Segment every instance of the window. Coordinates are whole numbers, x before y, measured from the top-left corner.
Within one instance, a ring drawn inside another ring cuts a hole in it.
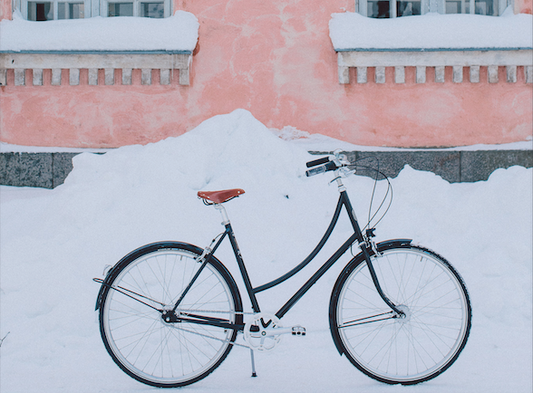
[[[26,15],[27,20],[36,21],[42,21],[64,19],[77,19],[85,17],[86,2],[82,1],[67,2],[63,1],[51,0],[53,1],[23,1],[22,9],[26,11]]]
[[[28,20],[37,21],[44,21],[53,19],[53,10],[52,3],[48,2],[41,3],[33,2],[28,2]]]
[[[171,15],[170,10],[170,0],[152,1],[131,0],[127,1],[117,0],[109,0],[111,1],[102,0],[101,12],[106,14],[102,16],[114,17],[119,16],[134,16],[154,18],[163,18]]]
[[[58,3],[58,19],[77,19],[84,18],[84,3]]]
[[[474,1],[466,0],[446,0],[445,5],[445,9],[446,13],[466,13],[486,15],[496,15],[499,13],[495,13],[494,0],[485,0],[481,1],[473,0]]]
[[[141,3],[141,15],[142,17],[163,18],[164,16],[164,6],[163,2],[159,3],[155,2],[153,3]]]
[[[123,3],[122,2],[118,3],[108,3],[108,10],[107,17],[124,16],[134,16],[133,11],[133,3],[127,2]]]
[[[512,0],[407,0],[356,0],[356,9],[363,15],[375,18],[391,18],[404,16],[417,15],[433,12],[452,14],[465,13],[470,14],[493,15],[501,15]]]
[[[23,15],[27,20],[34,21],[42,21],[68,19],[77,19],[100,15],[105,17],[128,16],[155,18],[162,18],[171,16],[171,0],[61,0],[48,0],[44,1],[26,0],[14,0],[14,9],[21,9]]]
[[[375,0],[367,0],[367,16],[377,18],[385,18],[415,15],[421,15],[421,1],[403,1]]]

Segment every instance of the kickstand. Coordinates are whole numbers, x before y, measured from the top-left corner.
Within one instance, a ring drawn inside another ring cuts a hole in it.
[[[253,349],[250,348],[251,357],[252,373],[251,377],[257,377],[256,369],[255,368],[254,353]]]

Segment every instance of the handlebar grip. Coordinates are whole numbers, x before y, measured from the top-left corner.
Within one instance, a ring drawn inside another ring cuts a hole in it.
[[[306,163],[306,167],[310,168],[319,165],[324,164],[330,161],[329,157],[322,157],[322,158],[308,162]]]
[[[337,165],[333,162],[331,161],[326,164],[306,171],[306,176],[308,177],[323,173],[337,169]]]

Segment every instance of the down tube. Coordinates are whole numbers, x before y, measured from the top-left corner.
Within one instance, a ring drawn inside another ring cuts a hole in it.
[[[281,319],[301,298],[329,269],[348,249],[352,244],[356,242],[358,238],[358,234],[354,233],[322,266],[295,294],[291,297],[279,311],[275,314],[277,318]]]

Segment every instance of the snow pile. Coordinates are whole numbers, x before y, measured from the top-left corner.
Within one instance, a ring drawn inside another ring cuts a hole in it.
[[[177,11],[174,16],[166,18],[116,17],[110,18],[97,17],[71,20],[58,20],[42,22],[25,21],[20,13],[15,13],[13,20],[1,20],[0,25],[0,51],[51,50],[102,51],[111,50],[120,51],[143,50],[187,50],[191,51],[195,48],[198,37],[199,22],[193,14],[182,11]]]
[[[355,49],[448,48],[533,48],[533,19],[532,15],[524,14],[515,15],[508,9],[501,17],[464,14],[453,14],[443,15],[436,13],[430,13],[420,16],[408,16],[399,18],[385,19],[368,18],[356,13],[334,13],[329,23],[330,37],[335,50]]]
[[[307,255],[321,237],[333,213],[338,194],[329,174],[305,178],[305,162],[314,158],[296,143],[281,140],[249,113],[241,109],[230,114],[213,117],[185,135],[144,146],[126,146],[101,155],[86,153],[75,156],[74,169],[63,185],[53,190],[31,190],[1,187],[1,289],[0,358],[0,391],[13,393],[110,392],[154,391],[126,376],[111,360],[101,343],[94,307],[99,286],[90,280],[131,250],[152,241],[183,240],[204,247],[222,230],[220,214],[197,199],[196,191],[240,187],[247,193],[225,204],[255,287],[286,272]],[[495,171],[487,182],[450,184],[433,174],[406,168],[392,181],[395,196],[392,209],[377,229],[378,240],[408,236],[444,255],[462,274],[470,292],[473,309],[473,326],[469,342],[457,362],[445,373],[429,383],[399,389],[405,393],[448,393],[469,391],[526,393],[532,390],[531,332],[532,222],[532,169],[517,167]],[[351,391],[370,393],[392,389],[364,376],[336,351],[328,330],[328,303],[332,287],[343,263],[338,264],[281,320],[285,326],[300,324],[309,329],[306,338],[284,338],[278,349],[256,355],[259,378],[250,378],[250,351],[237,347],[212,375],[183,391],[228,393],[258,391],[302,392]],[[302,278],[291,279],[277,290],[266,291],[258,297],[264,312],[275,312],[312,273],[305,268]],[[365,177],[353,176],[344,179],[360,221],[365,221],[373,181]],[[330,254],[349,234],[350,224],[343,218],[325,252]],[[224,245],[216,252],[240,284],[239,273],[230,249]],[[316,269],[328,255],[322,255],[310,270]]]
[[[480,144],[464,146],[458,146],[446,148],[409,148],[387,147],[357,145],[320,134],[311,134],[305,131],[302,131],[292,126],[285,126],[280,130],[273,128],[269,129],[283,140],[289,141],[311,152],[330,152],[339,149],[346,151],[371,151],[375,152],[382,151],[463,151],[509,150],[533,150],[533,145],[532,136],[528,137],[526,141],[501,144]],[[41,149],[49,149],[51,148],[44,148],[12,145],[0,143],[0,151],[5,152],[27,152],[38,151]]]

